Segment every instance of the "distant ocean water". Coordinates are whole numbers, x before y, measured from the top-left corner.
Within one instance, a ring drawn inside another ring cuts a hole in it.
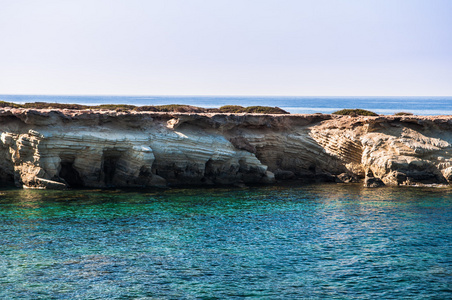
[[[0,95],[0,101],[23,103],[30,102],[42,102],[73,103],[94,105],[103,104],[118,104],[149,105],[184,104],[208,108],[219,107],[225,105],[231,105],[252,106],[256,105],[269,106],[277,106],[291,113],[331,113],[338,110],[346,108],[358,108],[370,110],[380,114],[393,114],[399,112],[410,112],[417,115],[452,115],[452,96],[442,97],[342,97],[311,97],[305,96],[301,97],[285,96],[68,96],[46,95]]]

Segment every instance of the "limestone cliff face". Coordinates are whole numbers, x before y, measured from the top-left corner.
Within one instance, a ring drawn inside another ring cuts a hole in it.
[[[325,151],[341,160],[349,172],[369,178],[376,178],[388,185],[408,185],[422,183],[449,183],[452,179],[452,158],[451,154],[452,130],[452,117],[415,117],[411,116],[403,117],[387,116],[378,117],[338,118],[314,127],[311,133],[318,143],[324,147]]]
[[[4,183],[13,182],[19,186],[34,188],[95,187],[144,187],[191,184],[201,185],[249,183],[271,183],[277,180],[291,179],[296,180],[349,182],[365,179],[369,186],[379,182],[391,185],[426,183],[447,183],[452,180],[452,117],[345,117],[326,115],[185,114],[98,111],[40,110],[10,109],[0,109],[0,181]]]

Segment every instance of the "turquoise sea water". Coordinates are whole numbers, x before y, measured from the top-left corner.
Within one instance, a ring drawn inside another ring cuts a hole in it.
[[[18,103],[37,102],[76,103],[93,105],[106,104],[158,105],[171,104],[184,104],[209,108],[214,107],[219,107],[225,105],[233,105],[252,106],[256,105],[271,106],[277,106],[291,113],[331,113],[338,110],[346,108],[356,108],[367,109],[380,114],[393,114],[399,112],[409,112],[420,115],[452,115],[452,96],[444,97],[365,97],[292,97],[270,96],[67,96],[45,95],[0,95],[0,101],[16,102]]]
[[[108,191],[94,190],[53,191],[5,189],[0,191],[0,299],[264,299],[447,299],[452,297],[452,188],[392,188],[370,189],[355,185],[329,184],[285,187],[281,186],[238,189],[184,189],[143,191],[121,190]]]

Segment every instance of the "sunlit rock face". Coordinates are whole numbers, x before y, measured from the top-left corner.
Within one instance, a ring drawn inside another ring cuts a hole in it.
[[[385,117],[370,117],[340,118],[326,122],[313,128],[312,135],[327,152],[340,159],[350,172],[362,176],[379,179],[386,185],[408,185],[438,183],[449,183],[452,178],[451,165],[452,117],[401,117],[387,116]]]
[[[452,130],[452,117],[393,117],[346,117],[326,115],[196,114],[98,111],[42,110],[10,109],[0,109],[0,183],[11,183],[28,188],[107,187],[159,187],[179,185],[222,185],[255,183],[270,184],[276,181],[289,180],[302,183],[323,181],[350,182],[362,181],[370,186],[393,185],[409,185],[423,183],[449,183],[452,179],[451,148]]]

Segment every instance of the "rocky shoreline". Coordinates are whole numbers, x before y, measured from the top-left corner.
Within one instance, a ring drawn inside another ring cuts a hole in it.
[[[223,185],[260,183],[269,184],[287,180],[303,182],[361,182],[370,187],[389,185],[448,184],[452,181],[452,116],[376,116],[343,116],[322,114],[304,115],[293,115],[198,113],[161,113],[155,112],[0,108],[0,182],[26,188],[47,188],[56,189],[82,187],[96,188],[113,187],[157,187],[184,185]]]

